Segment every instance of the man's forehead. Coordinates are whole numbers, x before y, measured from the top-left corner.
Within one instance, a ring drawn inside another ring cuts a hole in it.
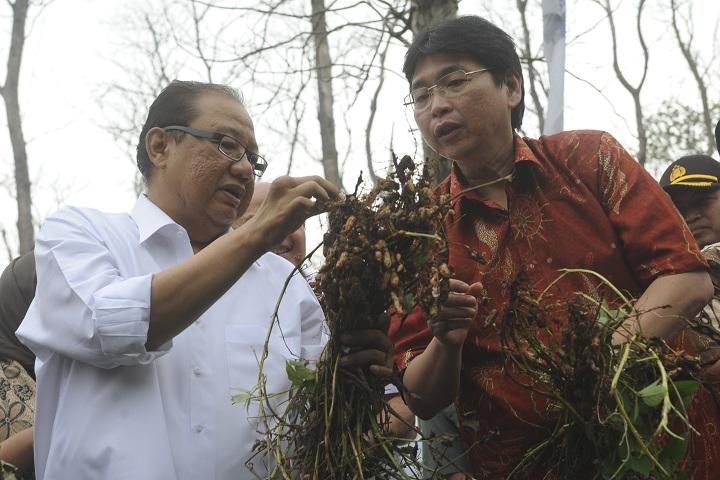
[[[690,205],[711,197],[715,196],[718,190],[709,188],[680,188],[669,192],[672,199],[675,203],[686,205]]]
[[[457,54],[447,54],[439,53],[424,57],[418,62],[415,68],[411,84],[413,88],[420,86],[426,86],[443,76],[454,71],[461,70],[469,70],[474,69],[480,66],[479,62],[467,55]]]
[[[234,98],[225,95],[214,93],[209,93],[199,97],[195,105],[197,115],[195,121],[207,124],[203,125],[208,129],[229,135],[245,143],[250,150],[257,150],[257,145],[254,132],[254,125],[250,116],[243,104]]]

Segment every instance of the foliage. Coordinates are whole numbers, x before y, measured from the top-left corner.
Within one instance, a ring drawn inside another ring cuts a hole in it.
[[[581,294],[569,301],[547,304],[541,302],[545,293],[535,297],[523,283],[522,277],[516,279],[512,289],[512,307],[508,310],[501,332],[503,347],[516,373],[515,380],[547,398],[554,421],[545,441],[528,451],[510,478],[523,478],[523,474],[539,465],[552,466],[554,478],[561,480],[588,477],[606,479],[685,479],[681,466],[692,429],[685,411],[700,383],[687,376],[697,370],[698,358],[676,351],[660,340],[647,340],[624,329],[625,322],[637,314],[631,307],[631,303],[604,279],[593,272],[567,270],[561,276],[580,273],[597,276],[619,296],[611,302],[617,309]],[[617,331],[624,332],[628,338],[620,345],[613,345],[613,336]]]
[[[6,463],[7,462],[0,461],[0,480],[21,480],[26,477],[19,476],[16,468],[10,464]]]
[[[715,145],[708,145],[704,127],[703,112],[694,107],[685,105],[672,99],[662,103],[658,111],[648,117],[646,122],[648,142],[648,163],[658,163],[664,167],[683,156],[694,154],[712,154]],[[711,106],[711,118],[720,118],[720,102]]]

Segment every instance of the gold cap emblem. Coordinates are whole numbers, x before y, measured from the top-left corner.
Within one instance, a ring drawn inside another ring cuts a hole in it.
[[[670,181],[671,183],[678,179],[686,174],[686,170],[683,166],[679,165],[675,165],[677,166],[674,166],[670,174]]]

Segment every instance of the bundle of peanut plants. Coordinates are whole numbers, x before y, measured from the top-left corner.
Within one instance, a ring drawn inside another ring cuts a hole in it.
[[[551,478],[559,480],[594,479],[677,479],[688,478],[682,468],[690,433],[694,430],[688,419],[686,409],[700,383],[692,378],[698,367],[698,359],[671,347],[662,340],[648,340],[637,334],[625,333],[625,341],[613,343],[613,333],[619,330],[626,332],[626,321],[637,315],[633,302],[598,274],[585,270],[564,270],[558,280],[567,275],[595,276],[614,297],[598,300],[579,293],[571,300],[553,301],[548,289],[540,293],[530,291],[521,274],[511,286],[511,306],[507,311],[501,329],[501,340],[516,381],[548,400],[548,411],[554,420],[545,440],[528,451],[510,478],[525,478],[528,471],[538,468],[550,471]]]
[[[389,408],[385,400],[386,379],[370,374],[366,368],[342,368],[339,359],[349,351],[339,340],[343,332],[362,329],[387,329],[388,312],[403,316],[416,307],[428,315],[435,315],[448,294],[449,271],[447,242],[443,230],[443,222],[449,209],[449,199],[438,199],[433,192],[427,171],[417,172],[412,160],[406,156],[399,160],[393,156],[394,172],[365,194],[358,193],[361,183],[359,179],[354,193],[328,206],[328,228],[324,238],[325,261],[316,278],[316,289],[325,313],[330,339],[314,367],[298,361],[288,362],[287,368],[292,387],[286,402],[279,406],[271,401],[278,392],[266,392],[262,370],[254,397],[259,402],[265,438],[256,444],[257,454],[272,459],[269,478],[328,480],[332,479],[407,478],[408,468],[417,467],[417,452],[401,443],[388,432]],[[394,379],[398,389],[404,389],[398,379]]]

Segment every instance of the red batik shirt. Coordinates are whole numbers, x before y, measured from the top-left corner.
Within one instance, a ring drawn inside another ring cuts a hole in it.
[[[508,210],[484,199],[474,191],[460,193],[468,187],[455,165],[449,177],[438,188],[438,192],[456,197],[452,215],[446,226],[450,244],[450,263],[455,277],[469,284],[481,282],[485,291],[464,347],[460,394],[457,404],[462,436],[467,448],[476,478],[504,479],[528,449],[542,440],[551,421],[544,412],[548,402],[509,379],[497,327],[508,302],[510,282],[524,269],[528,284],[539,292],[559,276],[559,268],[582,268],[598,272],[620,289],[636,298],[659,276],[702,270],[707,267],[692,236],[668,197],[651,176],[607,132],[573,131],[536,139],[514,137],[515,174],[506,187]],[[427,346],[431,338],[424,319],[418,315],[411,315],[402,322],[397,317],[391,322],[390,335],[396,345],[396,364],[402,369]],[[566,277],[551,289],[555,298],[569,298],[581,290],[599,298],[606,293],[593,276],[574,274]],[[720,460],[720,439],[714,431],[714,443],[706,446],[707,434],[699,446],[706,461]],[[480,263],[469,254],[477,251],[486,261]],[[697,400],[703,402],[707,392],[700,392]],[[710,423],[704,418],[695,420],[699,424]],[[543,478],[542,471],[531,478]],[[702,480],[715,477],[695,476]]]

